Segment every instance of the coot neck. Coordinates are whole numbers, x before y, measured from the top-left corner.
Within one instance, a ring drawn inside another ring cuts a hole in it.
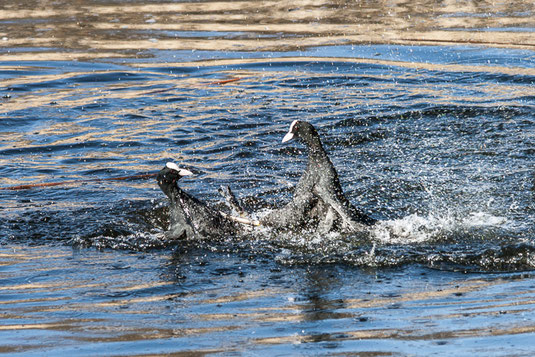
[[[175,203],[178,199],[179,197],[183,195],[183,191],[179,188],[176,182],[174,182],[167,187],[167,191],[166,193],[172,203]]]
[[[309,153],[309,161],[312,161],[321,160],[328,156],[323,146],[319,137],[320,136],[313,136],[311,135],[303,139],[305,140]]]

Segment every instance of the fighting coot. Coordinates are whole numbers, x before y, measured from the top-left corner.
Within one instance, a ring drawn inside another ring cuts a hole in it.
[[[214,238],[236,233],[239,229],[238,225],[219,211],[208,206],[208,205],[182,190],[177,183],[183,176],[193,175],[190,171],[179,168],[175,163],[167,163],[165,167],[158,173],[157,178],[158,184],[162,190],[170,200],[170,235],[175,238],[179,238],[185,235],[187,239],[198,238]]]
[[[296,187],[292,201],[285,206],[272,212],[265,217],[261,223],[281,228],[307,224],[312,221],[318,224],[318,230],[327,231],[335,228],[338,223],[341,229],[354,231],[361,230],[366,226],[374,224],[376,220],[364,214],[350,203],[345,196],[341,187],[337,172],[323,147],[320,137],[315,128],[308,122],[296,120],[291,124],[289,131],[284,137],[282,142],[286,142],[296,138],[308,148],[308,161],[306,171],[301,177]]]

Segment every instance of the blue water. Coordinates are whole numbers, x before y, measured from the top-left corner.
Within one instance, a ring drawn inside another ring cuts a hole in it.
[[[1,298],[0,352],[25,355],[125,355],[182,352],[229,355],[345,354],[402,355],[528,355],[532,352],[535,249],[534,218],[535,156],[535,54],[531,51],[458,46],[343,45],[287,52],[155,51],[152,58],[91,61],[48,61],[0,62],[0,166],[3,189],[19,185],[61,182],[65,185],[19,190],[0,190],[0,282]],[[180,182],[183,189],[215,206],[222,204],[216,188],[229,184],[250,210],[260,212],[286,202],[305,167],[306,153],[298,142],[280,143],[293,119],[309,120],[319,131],[351,202],[381,221],[365,236],[276,235],[261,230],[248,239],[230,237],[218,242],[183,242],[170,246],[165,238],[168,222],[167,201],[154,180],[86,181],[156,172],[170,160],[196,173]]]

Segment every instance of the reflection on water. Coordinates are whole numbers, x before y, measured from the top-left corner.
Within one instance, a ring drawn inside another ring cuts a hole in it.
[[[81,355],[236,354],[283,355],[356,353],[360,355],[531,355],[535,331],[533,270],[535,266],[534,187],[535,118],[534,3],[527,1],[359,2],[281,1],[199,2],[118,1],[19,1],[0,5],[0,212],[0,353],[31,355]],[[157,171],[169,160],[194,170],[195,176],[180,181],[184,189],[217,206],[217,186],[227,184],[255,211],[286,201],[304,168],[304,152],[300,143],[280,144],[292,119],[308,119],[318,128],[350,200],[381,221],[368,232],[358,235],[276,235],[265,230],[216,242],[167,242],[165,233],[168,228],[168,203],[153,180],[95,180]],[[4,190],[10,186],[45,182],[70,182],[64,185],[28,190]]]
[[[239,196],[250,199],[256,197],[276,204],[288,198],[285,189],[293,185],[302,171],[300,148],[280,146],[280,137],[294,118],[303,117],[317,125],[341,176],[346,191],[353,202],[383,221],[372,234],[383,243],[422,243],[482,237],[492,243],[478,257],[468,255],[473,245],[451,247],[463,257],[438,253],[439,260],[496,269],[486,262],[494,254],[504,254],[502,243],[521,245],[512,255],[506,253],[499,270],[511,270],[510,262],[516,255],[528,254],[514,270],[534,266],[530,251],[521,244],[532,239],[531,175],[533,79],[535,75],[530,51],[481,49],[378,46],[379,59],[301,57],[206,60],[193,66],[188,62],[115,64],[36,62],[13,72],[10,64],[1,68],[6,79],[3,93],[10,94],[1,104],[2,122],[0,148],[0,171],[5,178],[4,187],[43,182],[72,181],[155,172],[169,159],[194,169],[198,175],[183,182],[183,187],[208,200],[219,200],[215,188],[222,184],[231,184]],[[3,224],[9,238],[44,237],[54,240],[72,240],[71,231],[82,241],[103,236],[105,242],[122,237],[128,247],[138,244],[138,233],[148,234],[149,246],[158,245],[166,225],[160,223],[166,213],[149,214],[155,205],[147,200],[164,198],[151,181],[84,183],[37,192],[2,192],[6,217],[20,217],[31,229],[21,230],[16,218]],[[378,265],[397,265],[407,261],[437,264],[437,260],[427,253],[434,247],[424,247],[422,251],[396,254],[379,249]],[[362,265],[363,251],[352,252],[353,241],[337,244],[338,238],[330,239],[331,248],[322,248],[330,259]],[[368,47],[341,46],[328,49],[333,55],[369,51]],[[69,218],[68,209],[90,220],[91,224]],[[349,247],[342,257],[333,258],[346,243]],[[449,59],[461,56],[463,64],[452,64]],[[303,243],[299,239],[292,243],[304,247],[315,239]],[[280,261],[293,262],[296,257],[291,254]],[[490,54],[494,60],[491,66],[487,61]]]
[[[528,353],[530,344],[522,341],[535,332],[534,310],[535,292],[531,275],[485,276],[467,277],[417,268],[403,269],[395,273],[355,271],[342,266],[308,267],[285,267],[265,261],[266,267],[258,271],[247,257],[191,252],[187,255],[173,255],[166,253],[139,255],[116,252],[74,251],[70,248],[42,247],[3,248],[0,257],[2,272],[0,311],[2,317],[0,351],[4,353],[66,353],[89,354],[104,350],[106,355],[159,354],[174,352],[220,353],[224,352],[289,353],[304,353],[315,345],[316,351],[355,351],[425,355],[455,350],[458,344],[480,353],[506,354],[513,347],[516,353]],[[408,274],[412,279],[398,281]],[[416,354],[414,346],[420,346]]]
[[[532,1],[518,0],[506,2],[482,1],[420,1],[416,2],[398,1],[357,2],[353,1],[238,1],[176,2],[117,1],[104,3],[100,1],[71,1],[39,2],[29,0],[5,4],[0,11],[0,46],[10,50],[1,56],[0,60],[53,60],[151,56],[153,50],[267,51],[288,51],[314,46],[376,43],[429,45],[468,44],[515,48],[533,49],[535,45],[533,33],[535,6]]]

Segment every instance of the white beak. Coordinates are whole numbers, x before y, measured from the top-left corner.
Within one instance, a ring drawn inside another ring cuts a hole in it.
[[[294,135],[293,133],[289,132],[283,137],[282,142],[283,143],[284,143],[293,139]]]
[[[293,139],[294,136],[293,131],[295,125],[297,124],[298,120],[294,120],[291,124],[289,130],[289,131],[284,137],[282,140],[282,143],[284,143]]]
[[[182,176],[187,176],[192,175],[194,174],[190,171],[185,169],[180,169],[179,171],[179,175]]]
[[[167,164],[166,162],[166,167],[173,170],[177,171],[180,176],[184,176],[193,175],[193,174],[191,171],[184,169],[179,168],[175,163],[169,162]]]

